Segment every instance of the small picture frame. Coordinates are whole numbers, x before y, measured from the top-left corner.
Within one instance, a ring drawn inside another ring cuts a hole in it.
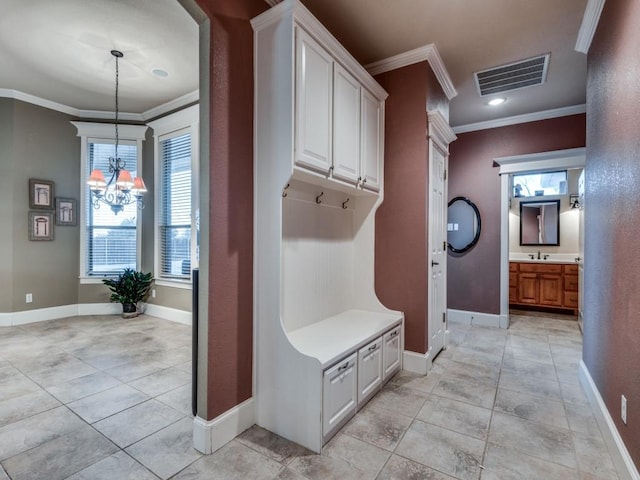
[[[29,211],[29,241],[53,241],[53,212],[49,212]]]
[[[52,210],[54,207],[54,182],[45,180],[33,179],[29,179],[29,209],[43,209]]]
[[[56,226],[77,226],[77,201],[71,198],[55,197],[55,204]]]

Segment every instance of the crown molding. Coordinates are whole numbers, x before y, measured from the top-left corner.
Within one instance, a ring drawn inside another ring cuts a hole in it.
[[[469,124],[453,127],[453,131],[457,134],[514,125],[518,124],[550,119],[579,114],[586,113],[586,104],[572,106],[559,108],[530,113]]]
[[[151,120],[174,110],[180,109],[190,104],[196,104],[199,100],[199,90],[195,90],[175,99],[147,110],[142,113],[143,121]]]
[[[87,110],[79,109],[62,104],[16,90],[8,89],[0,89],[0,98],[10,98],[28,103],[83,119],[104,120],[114,120],[115,112],[109,111]],[[159,117],[164,114],[194,103],[199,101],[199,89],[189,93],[170,101],[152,108],[140,114],[136,113],[119,112],[119,120],[130,121],[144,122]]]
[[[440,143],[446,151],[450,143],[457,139],[457,137],[449,125],[447,121],[441,112],[437,110],[427,112],[429,132],[428,133],[429,137]]]
[[[430,44],[378,61],[377,61],[364,66],[370,74],[374,76],[389,71],[424,61],[428,61],[445,94],[449,100],[455,97],[457,93],[442,59],[435,45]]]
[[[591,44],[605,4],[605,0],[588,0],[581,26],[579,30],[575,48],[576,51],[587,54]]]

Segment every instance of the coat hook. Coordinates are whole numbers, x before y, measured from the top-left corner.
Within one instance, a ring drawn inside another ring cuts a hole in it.
[[[286,191],[290,186],[289,182],[284,188],[283,191],[282,196],[283,198],[287,197],[288,193],[287,195]]]
[[[347,203],[349,202],[350,198],[348,198],[343,202],[342,203],[342,207],[343,209],[347,209]]]
[[[317,196],[315,200],[316,204],[320,204],[322,203],[320,199],[324,194],[324,192],[321,192],[320,195]]]

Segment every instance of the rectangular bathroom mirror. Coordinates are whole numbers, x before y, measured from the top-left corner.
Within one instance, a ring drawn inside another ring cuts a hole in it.
[[[537,246],[541,245],[552,246],[560,246],[560,200],[548,200],[546,201],[534,201],[520,202],[520,246]]]

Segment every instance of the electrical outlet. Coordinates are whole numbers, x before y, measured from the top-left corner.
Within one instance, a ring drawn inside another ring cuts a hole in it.
[[[623,394],[621,397],[621,416],[622,420],[625,425],[627,424],[627,400],[626,398]]]
[[[152,288],[151,293],[152,298],[156,298],[156,291],[157,290],[153,289]]]
[[[33,299],[32,297],[32,293],[27,293],[25,297],[25,302],[28,303],[32,303]]]

